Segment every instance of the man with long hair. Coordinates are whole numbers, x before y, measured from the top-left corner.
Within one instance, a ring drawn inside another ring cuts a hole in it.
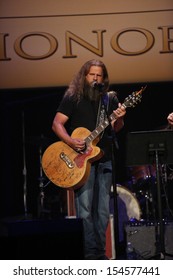
[[[108,73],[104,63],[98,60],[90,60],[85,63],[70,83],[58,108],[52,125],[52,129],[58,137],[78,153],[84,153],[87,148],[87,144],[82,137],[72,138],[71,134],[77,127],[83,127],[91,131],[95,130],[104,120],[108,120],[110,115],[114,113],[114,119],[109,122],[112,124],[106,127],[99,136],[99,141],[97,145],[103,153],[102,157],[92,163],[89,176],[84,184],[79,188],[75,189],[75,197],[76,217],[83,219],[84,233],[84,249],[85,259],[108,259],[105,254],[106,240],[106,231],[109,220],[109,207],[110,191],[112,183],[112,164],[111,159],[112,155],[111,144],[111,128],[117,133],[124,125],[123,118],[126,112],[125,108],[119,103],[116,92],[111,92],[111,98],[108,92],[109,88],[109,82]]]

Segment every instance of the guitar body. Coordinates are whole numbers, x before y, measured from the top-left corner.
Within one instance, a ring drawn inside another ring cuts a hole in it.
[[[68,189],[81,187],[86,181],[90,173],[91,163],[97,160],[103,156],[103,152],[100,148],[95,145],[99,142],[99,137],[90,144],[82,154],[77,152],[70,147],[62,141],[55,142],[48,147],[43,154],[42,161],[42,165],[44,172],[51,182],[60,187]],[[84,139],[89,136],[91,132],[85,128],[79,127],[72,132],[71,138],[79,138]]]

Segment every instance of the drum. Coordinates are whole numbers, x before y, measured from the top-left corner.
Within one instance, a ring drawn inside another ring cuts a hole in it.
[[[151,165],[146,165],[142,166],[138,166],[130,167],[130,172],[133,184],[138,184],[136,185],[141,186],[146,185],[146,184],[150,178],[155,177],[156,177],[156,173],[155,166]]]
[[[162,207],[164,210],[164,214],[166,218],[171,220],[173,216],[173,166],[172,164],[170,165],[162,165],[162,173],[161,171],[162,177],[162,181],[164,185],[164,195],[162,195]]]
[[[131,181],[130,189],[135,195],[135,196],[139,203],[141,209],[142,215],[142,219],[153,219],[155,214],[155,211],[153,201],[155,200],[156,192],[156,170],[155,165],[141,165],[139,166],[134,166],[129,168],[129,178],[131,175]]]
[[[117,185],[117,193],[120,198],[124,203],[126,208],[127,215],[129,220],[132,219],[140,220],[141,218],[141,211],[140,206],[137,199],[136,198],[134,194],[129,191],[126,187],[119,185]]]

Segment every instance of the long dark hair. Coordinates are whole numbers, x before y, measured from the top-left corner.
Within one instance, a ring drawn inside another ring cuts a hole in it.
[[[97,60],[93,59],[86,62],[81,68],[69,85],[69,86],[65,93],[65,97],[67,95],[73,96],[78,102],[80,99],[82,95],[83,97],[85,84],[86,75],[89,73],[91,66],[98,66],[102,68],[103,74],[103,79],[104,87],[103,92],[109,91],[108,90],[109,86],[109,82],[108,73],[106,67],[102,61]]]

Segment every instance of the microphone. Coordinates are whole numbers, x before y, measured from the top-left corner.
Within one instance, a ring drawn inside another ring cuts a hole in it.
[[[98,90],[102,90],[104,87],[104,83],[99,83],[95,81],[91,84],[91,87]]]

